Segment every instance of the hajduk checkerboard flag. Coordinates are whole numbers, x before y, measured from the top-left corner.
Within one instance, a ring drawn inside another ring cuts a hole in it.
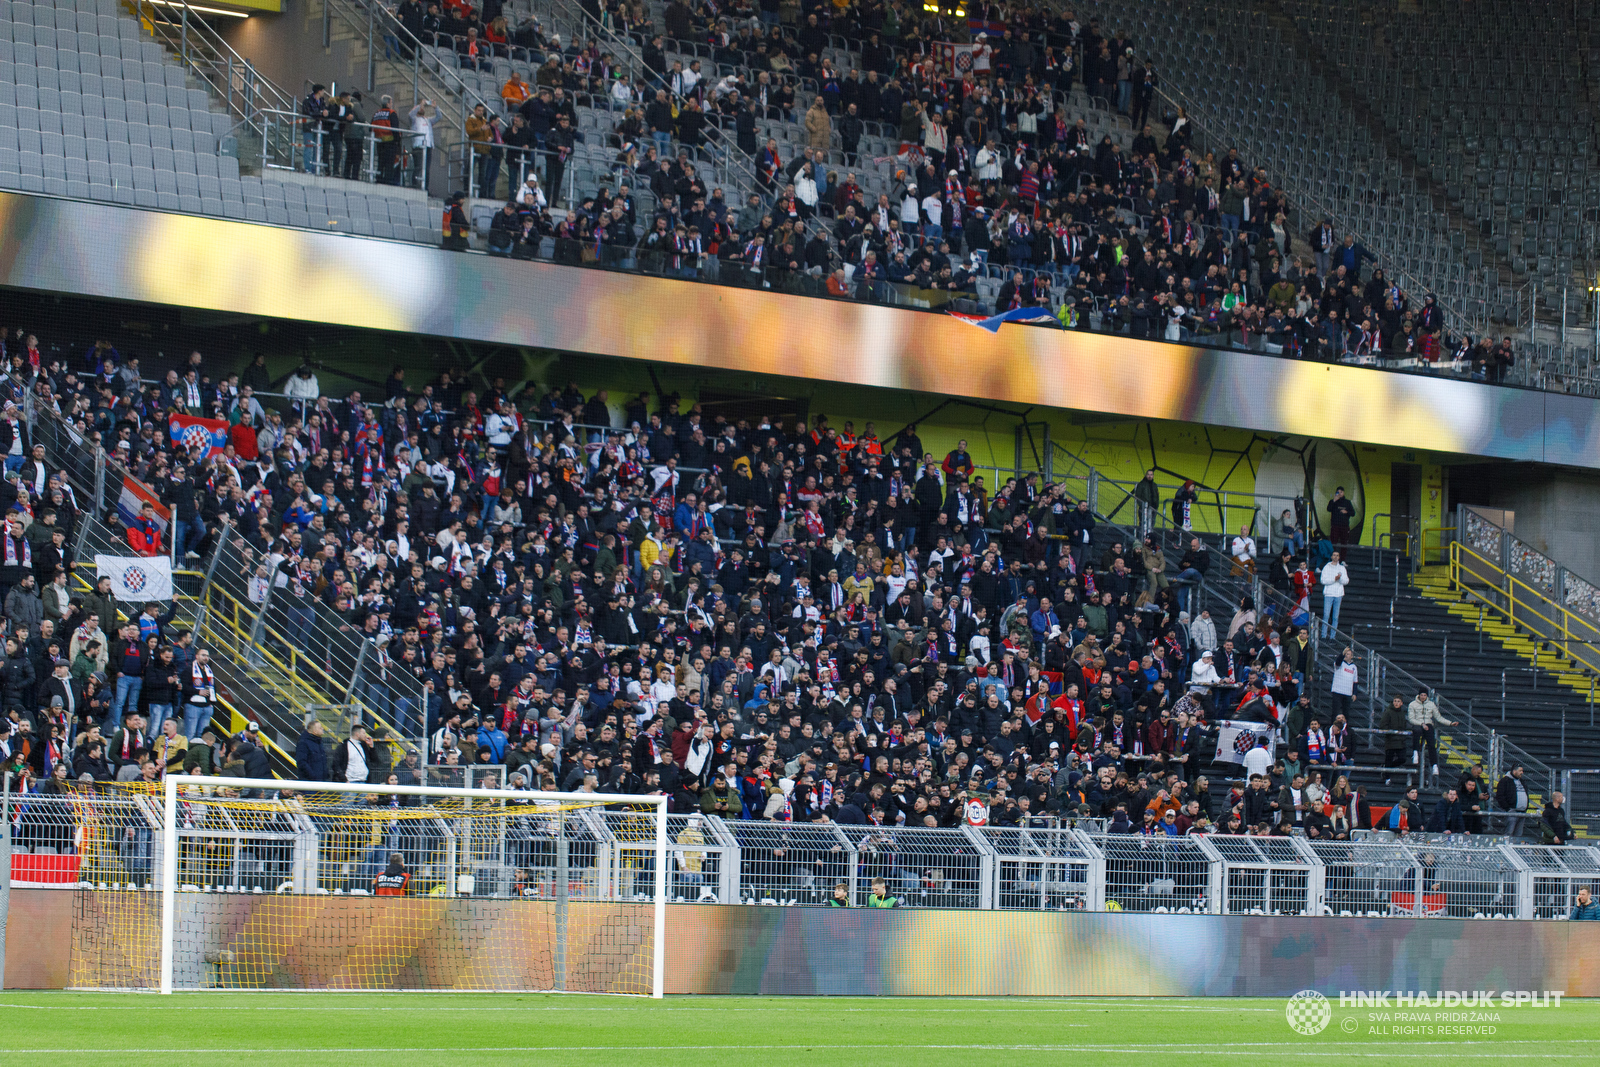
[[[1274,727],[1270,724],[1242,721],[1218,720],[1215,724],[1218,730],[1215,758],[1216,762],[1225,762],[1242,765],[1246,753],[1265,742],[1269,757],[1273,755],[1274,741]]]
[[[935,54],[943,71],[958,80],[973,70],[973,56],[974,44],[959,44],[948,42],[940,42],[935,44]]]
[[[96,554],[94,558],[98,578],[111,578],[112,590],[118,599],[131,602],[150,601],[166,601],[172,599],[173,591],[171,560],[165,557],[116,556]]]
[[[174,446],[187,452],[197,448],[205,448],[207,458],[221,454],[229,443],[230,427],[228,421],[178,414],[174,414],[169,421],[169,435]]]

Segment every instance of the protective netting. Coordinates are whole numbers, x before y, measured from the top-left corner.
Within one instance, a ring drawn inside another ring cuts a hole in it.
[[[80,894],[74,915],[71,984],[76,988],[157,988],[160,981],[162,878],[166,847],[174,847],[173,988],[537,990],[649,994],[653,988],[655,807],[540,797],[438,796],[245,790],[191,786],[179,788],[174,828],[166,833],[164,797],[135,786],[94,798],[90,821],[74,810],[63,831],[105,844],[85,858],[116,852],[116,876],[101,883],[85,873],[83,882],[115,891]],[[141,840],[133,873],[126,841],[129,825]],[[625,856],[611,826],[628,827]]]

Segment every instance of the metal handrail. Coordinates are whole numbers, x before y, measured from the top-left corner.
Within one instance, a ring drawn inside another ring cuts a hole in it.
[[[1449,572],[1451,588],[1473,601],[1504,617],[1512,627],[1522,626],[1540,640],[1560,643],[1562,655],[1593,676],[1600,676],[1600,628],[1551,600],[1545,593],[1505,570],[1498,564],[1458,540],[1451,543]],[[1578,619],[1594,639],[1584,637],[1574,632],[1572,621]],[[1546,614],[1536,604],[1546,605],[1560,614],[1558,619]],[[1469,579],[1475,579],[1485,587],[1493,588],[1498,597],[1487,594]],[[1532,625],[1530,619],[1546,623],[1548,631]],[[1578,653],[1575,648],[1587,651],[1589,659]]]
[[[330,704],[325,695],[307,681],[307,674],[337,687],[339,683],[311,657],[306,656],[294,647],[289,637],[279,632],[265,617],[253,612],[225,589],[213,584],[205,592],[205,596],[217,595],[231,611],[233,619],[250,619],[254,626],[248,633],[235,622],[224,619],[223,623],[242,649],[248,647],[250,655],[271,664],[288,684],[288,692],[306,706],[342,706]],[[362,710],[376,724],[397,738],[406,736],[369,707]],[[255,638],[256,633],[262,638],[269,637],[289,651],[288,663],[282,662],[277,654],[263,641]],[[222,613],[207,612],[208,621]]]
[[[143,0],[133,0],[135,13],[157,42],[163,44],[195,76],[206,84],[214,97],[224,102],[230,113],[258,134],[262,133],[258,116],[262,107],[295,110],[295,98],[262,74],[251,60],[237,52],[186,0],[163,0],[159,5]]]
[[[752,192],[760,193],[755,159],[738,146],[725,128],[717,124],[719,135],[713,148],[713,155],[721,158],[724,183],[739,185],[739,204]],[[569,0],[547,0],[589,31],[591,36],[600,36],[615,48],[626,54],[632,62],[637,64],[636,71],[642,74],[646,69],[642,55],[626,36],[596,20],[590,12],[574,6]],[[670,97],[682,105],[686,99],[672,90],[671,85],[665,85]]]
[[[498,99],[487,100],[457,72],[434,59],[431,52],[424,54],[425,45],[389,10],[375,0],[323,0],[325,22],[333,14],[358,34],[364,34],[368,42],[368,72],[370,89],[375,78],[375,36],[395,39],[412,51],[413,106],[423,99],[433,99],[448,131],[455,134],[455,146],[465,154],[471,151],[466,125],[468,116],[480,103],[492,111]],[[466,175],[466,157],[457,160],[447,145],[440,145],[446,165],[446,178],[453,183]],[[459,108],[443,106],[450,101],[459,101]],[[435,140],[441,140],[436,129]]]

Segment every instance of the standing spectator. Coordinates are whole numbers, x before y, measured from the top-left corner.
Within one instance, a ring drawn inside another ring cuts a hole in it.
[[[24,516],[18,512],[8,516],[4,534],[0,534],[0,540],[3,544],[3,556],[0,560],[0,603],[4,603],[9,596],[11,590],[33,571],[33,556],[32,545],[24,533]]]
[[[1332,696],[1333,715],[1350,715],[1354,691],[1359,683],[1359,670],[1355,660],[1354,649],[1346,646],[1340,661],[1334,668],[1330,685]]]
[[[1196,592],[1209,567],[1209,548],[1198,538],[1191,538],[1189,548],[1180,559],[1178,572],[1173,581],[1177,585],[1180,610],[1188,612],[1192,610],[1199,602]]]
[[[400,154],[402,149],[399,114],[394,110],[392,97],[386,94],[380,98],[380,106],[374,113],[370,123],[374,128],[378,177],[379,184],[400,185]],[[431,106],[431,102],[424,99],[423,103]]]
[[[142,694],[147,703],[151,727],[162,728],[157,724],[162,724],[179,714],[178,706],[182,695],[182,672],[176,662],[173,647],[164,644],[156,653],[146,669],[142,689]]]
[[[200,490],[182,463],[176,463],[173,468],[168,484],[164,487],[166,499],[170,506],[173,520],[172,529],[176,549],[185,557],[199,557],[199,550],[206,540],[209,531],[202,517],[199,501]]]
[[[814,151],[826,152],[831,148],[832,122],[820,94],[813,101],[805,116],[805,126],[809,147]]]
[[[1336,546],[1350,544],[1350,526],[1355,513],[1355,505],[1346,497],[1344,486],[1338,486],[1333,497],[1326,506],[1330,519],[1330,538]]]
[[[293,401],[302,418],[306,416],[308,409],[320,396],[320,386],[314,371],[310,365],[303,363],[284,385],[284,394]]]
[[[1573,832],[1567,816],[1564,804],[1565,798],[1563,793],[1556,791],[1545,805],[1541,818],[1542,835],[1544,843],[1550,845],[1565,845],[1573,839]]]
[[[1326,279],[1330,278],[1331,259],[1337,240],[1331,218],[1325,216],[1321,223],[1309,233],[1307,239],[1311,248],[1319,279]]]
[[[1500,811],[1506,813],[1506,834],[1514,839],[1520,838],[1524,831],[1529,805],[1529,794],[1524,781],[1524,766],[1516,762],[1495,786],[1495,804]]]
[[[1406,704],[1401,696],[1395,696],[1380,718],[1378,728],[1382,734],[1385,751],[1385,768],[1391,768],[1406,766],[1411,749],[1411,733]],[[1385,784],[1389,784],[1393,779],[1385,777]]]
[[[35,588],[34,575],[25,573],[19,582],[6,597],[4,604],[4,616],[16,627],[36,631],[45,617],[45,607]]]
[[[314,714],[306,717],[305,727],[296,744],[295,753],[296,775],[300,780],[316,782],[328,780],[328,758],[323,739],[325,727]]]
[[[1138,508],[1138,535],[1142,540],[1153,530],[1156,517],[1159,509],[1160,491],[1155,479],[1155,469],[1146,469],[1144,476],[1136,486],[1133,494]]]
[[[114,732],[125,714],[131,714],[137,710],[145,675],[149,662],[147,647],[139,635],[137,623],[129,623],[121,628],[111,646],[109,666],[114,673],[114,695],[108,729]]]
[[[1348,570],[1342,561],[1340,551],[1334,550],[1329,561],[1322,569],[1320,577],[1324,596],[1322,623],[1320,633],[1322,638],[1327,639],[1332,637],[1337,628],[1342,600],[1350,580]]]
[[[1239,534],[1233,539],[1231,544],[1232,574],[1236,576],[1247,574],[1252,576],[1256,573],[1257,544],[1250,532],[1250,526],[1240,526]]]
[[[375,748],[364,725],[358,723],[353,725],[348,737],[335,753],[331,766],[333,780],[349,783],[362,783],[367,781],[372,768],[376,765]]]
[[[365,144],[368,131],[361,108],[362,94],[358,91],[350,91],[342,97],[338,110],[339,135],[343,143],[342,177],[348,180],[360,180],[361,168],[365,155]]]
[[[201,736],[209,727],[216,697],[214,672],[210,665],[209,650],[199,649],[184,678],[184,733],[191,740]]]
[[[328,135],[328,121],[330,113],[326,87],[320,84],[313,84],[310,92],[302,103],[303,129],[303,169],[308,174],[320,174],[327,150],[325,142]]]
[[[1446,788],[1433,808],[1427,830],[1432,833],[1466,833],[1466,827],[1457,789],[1453,787]]]

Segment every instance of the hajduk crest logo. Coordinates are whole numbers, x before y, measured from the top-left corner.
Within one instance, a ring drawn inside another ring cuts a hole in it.
[[[1331,1022],[1332,1008],[1327,996],[1315,990],[1303,989],[1289,998],[1286,1008],[1286,1019],[1292,1029],[1305,1036],[1320,1034]]]
[[[144,569],[138,566],[129,566],[124,571],[122,577],[122,583],[128,592],[137,593],[143,591],[147,583],[147,575]]]
[[[185,449],[205,448],[209,449],[212,443],[212,433],[206,426],[199,424],[191,424],[180,429],[181,441]]]

